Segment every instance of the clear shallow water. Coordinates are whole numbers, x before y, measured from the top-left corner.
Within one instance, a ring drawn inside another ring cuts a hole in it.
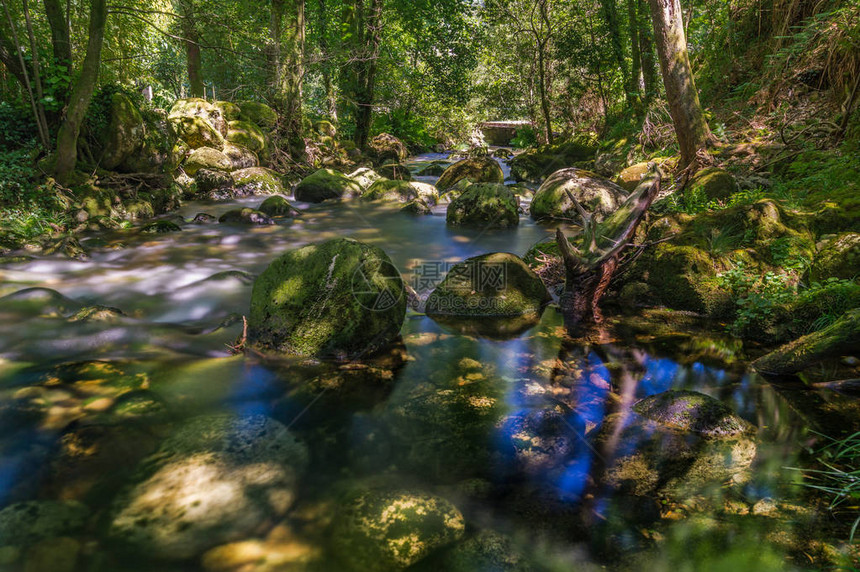
[[[299,478],[297,500],[286,517],[265,524],[248,538],[266,539],[270,551],[290,549],[314,555],[285,569],[340,570],[329,546],[338,493],[346,483],[373,481],[430,491],[452,500],[466,517],[468,537],[489,530],[503,534],[541,570],[605,565],[628,570],[634,561],[650,570],[732,563],[751,569],[778,569],[800,540],[787,514],[760,518],[746,514],[762,500],[802,504],[796,483],[799,447],[810,439],[810,423],[792,400],[747,371],[741,344],[721,335],[674,330],[657,320],[643,328],[634,317],[608,332],[603,343],[565,338],[557,312],[549,307],[537,324],[505,340],[460,332],[410,311],[402,330],[403,346],[368,368],[264,362],[252,356],[231,356],[228,347],[241,334],[241,316],[247,314],[253,277],[283,250],[346,235],[383,247],[407,279],[423,261],[453,262],[494,250],[520,254],[555,231],[522,217],[518,229],[494,231],[448,229],[443,216],[413,217],[387,207],[353,202],[304,206],[304,216],[269,228],[185,224],[179,233],[143,236],[130,231],[86,237],[82,242],[92,253],[87,263],[45,258],[0,268],[0,294],[17,294],[0,302],[0,507],[29,499],[77,499],[86,503],[93,517],[79,537],[86,547],[77,569],[201,570],[200,554],[170,567],[140,557],[123,561],[103,531],[113,496],[129,479],[130,469],[186,418],[218,411],[268,415],[289,427],[310,449],[310,464]],[[653,432],[630,430],[630,406],[638,399],[671,389],[691,389],[716,397],[757,428],[755,438],[728,449],[686,449],[681,462],[668,463]],[[257,206],[261,197],[226,204],[187,203],[178,213],[188,220],[201,211],[217,216],[236,206]],[[122,309],[126,316],[103,321],[72,321],[68,316],[93,303]],[[97,432],[93,453],[68,464],[68,441]],[[629,485],[612,484],[605,471],[619,459],[632,459],[618,479]],[[416,566],[444,568],[442,551]],[[684,549],[692,541],[714,550],[698,553]],[[286,539],[271,535],[286,528]]]

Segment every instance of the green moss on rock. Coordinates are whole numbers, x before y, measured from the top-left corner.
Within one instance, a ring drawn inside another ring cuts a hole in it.
[[[508,253],[491,253],[468,259],[453,267],[445,278],[427,299],[426,309],[427,315],[512,317],[539,313],[550,300],[547,290],[540,278],[518,256]]]
[[[518,200],[509,189],[502,184],[492,183],[472,184],[448,205],[446,217],[447,224],[455,226],[464,225],[474,225],[486,228],[503,228],[515,226],[519,224]]]
[[[238,120],[241,113],[239,106],[232,102],[224,101],[218,101],[213,104],[221,113],[224,118],[227,122]]]
[[[288,252],[272,262],[256,281],[253,289],[249,322],[249,339],[259,349],[297,355],[341,359],[350,359],[370,354],[393,341],[398,335],[405,317],[406,303],[405,289],[399,273],[385,253],[377,247],[348,239],[335,239]]]
[[[710,396],[698,392],[682,390],[671,390],[642,399],[633,407],[634,411],[648,419],[670,428],[695,434],[709,438],[723,438],[736,437],[748,432],[752,429],[749,423],[739,417],[726,405]]]
[[[232,172],[236,194],[242,196],[251,195],[284,194],[285,190],[281,181],[281,177],[277,172],[261,167],[253,167]]]
[[[435,187],[431,185],[423,183],[410,182],[401,180],[389,180],[383,179],[376,182],[366,191],[361,195],[361,199],[367,201],[375,201],[398,202],[406,203],[416,199],[421,199],[431,205],[435,204],[438,198],[438,193]]]
[[[183,164],[183,168],[188,175],[193,177],[199,170],[204,169],[224,171],[230,172],[233,167],[232,161],[220,150],[208,147],[201,147],[193,150],[189,155]]]
[[[228,142],[224,146],[223,151],[230,159],[234,169],[238,170],[253,167],[259,166],[259,160],[257,155],[248,148]]]
[[[250,208],[233,209],[225,213],[218,219],[219,223],[240,224],[255,225],[262,226],[275,224],[274,220],[264,213]]]
[[[273,128],[277,125],[278,119],[277,113],[273,109],[267,105],[259,102],[251,101],[241,101],[237,103],[241,111],[239,119],[250,122],[258,126],[269,130]]]
[[[405,160],[408,156],[408,148],[401,140],[394,136],[386,133],[381,133],[371,139],[368,145],[368,153],[379,164],[389,160],[399,162]]]
[[[448,167],[440,177],[436,184],[440,192],[444,192],[452,188],[460,181],[466,179],[474,183],[503,183],[504,179],[504,173],[496,160],[488,157],[475,157],[462,160]]]
[[[860,276],[860,233],[844,233],[829,241],[824,246],[815,256],[808,273],[808,281],[813,282],[823,282],[828,278],[853,279]]]
[[[139,111],[132,101],[125,95],[119,92],[112,95],[111,104],[111,117],[107,132],[102,136],[103,150],[100,161],[101,166],[109,171],[115,169],[132,156],[143,145],[146,128],[143,119]]]
[[[267,198],[259,207],[259,211],[271,217],[294,217],[299,215],[301,212],[282,196],[277,195]]]
[[[737,182],[733,175],[721,169],[714,167],[710,167],[697,172],[689,182],[684,192],[691,193],[695,196],[701,196],[709,201],[714,200],[720,201],[727,199],[739,191],[739,187]]]
[[[254,124],[247,121],[230,121],[228,125],[227,141],[236,145],[240,145],[256,153],[264,150],[267,144],[266,137],[262,131]]]
[[[424,492],[406,489],[390,491],[359,491],[351,494],[339,507],[332,538],[335,551],[343,563],[353,570],[365,572],[384,572],[406,569],[438,550],[460,539],[465,534],[465,521],[459,510],[447,500]]]
[[[359,184],[342,173],[331,169],[320,169],[300,182],[295,191],[295,196],[298,201],[317,203],[326,200],[360,196],[361,188]]]
[[[603,179],[591,172],[575,168],[568,168],[557,171],[547,178],[535,194],[530,206],[530,214],[534,219],[557,218],[578,220],[579,214],[573,202],[568,196],[568,192],[590,213],[598,219],[602,219],[615,211],[626,199],[626,193],[622,188],[607,180]]]

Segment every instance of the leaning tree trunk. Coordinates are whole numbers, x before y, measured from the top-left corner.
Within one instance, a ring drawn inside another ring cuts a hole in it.
[[[662,173],[653,163],[650,167],[652,171],[639,185],[622,206],[600,224],[596,223],[569,191],[568,196],[576,207],[583,221],[583,231],[579,247],[572,245],[560,228],[556,236],[566,271],[565,288],[560,300],[560,304],[566,327],[571,331],[586,323],[603,321],[599,304],[628,250],[637,228],[661,188]]]
[[[660,65],[669,106],[681,154],[679,169],[695,168],[698,152],[706,147],[712,137],[700,104],[689,59],[681,10],[679,0],[649,0]]]
[[[53,173],[58,183],[65,184],[76,167],[77,161],[77,146],[81,125],[91,100],[99,75],[103,43],[108,10],[105,0],[92,0],[90,14],[88,47],[80,75],[72,92],[65,119],[60,128],[57,137],[57,148],[54,159]]]

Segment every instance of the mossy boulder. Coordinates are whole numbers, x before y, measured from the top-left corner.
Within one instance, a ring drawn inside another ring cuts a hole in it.
[[[691,178],[683,192],[697,197],[701,197],[708,201],[722,201],[727,199],[739,191],[739,186],[734,176],[723,170],[715,167],[711,167],[699,171]]]
[[[579,165],[584,165],[593,159],[597,148],[585,142],[574,141],[553,145],[543,146],[520,154],[510,161],[511,175],[517,182],[525,182],[540,183],[546,177],[558,170]]]
[[[217,101],[213,104],[221,113],[224,118],[227,122],[238,120],[241,113],[239,106],[232,102],[224,101]]]
[[[481,316],[512,317],[540,313],[551,298],[540,278],[518,256],[508,253],[491,253],[471,258],[453,267],[445,278],[431,294],[426,302],[426,314],[433,316]]]
[[[807,275],[809,282],[824,282],[827,278],[852,279],[860,277],[860,233],[843,233],[827,242],[815,256]]]
[[[432,215],[433,213],[431,205],[421,199],[413,199],[401,208],[401,212],[413,215]]]
[[[271,217],[294,217],[299,215],[300,211],[286,200],[288,199],[278,195],[276,195],[266,199],[259,207],[259,211]]]
[[[241,112],[239,118],[244,121],[248,121],[264,129],[270,130],[276,126],[278,121],[277,113],[273,109],[267,105],[259,102],[251,101],[241,101],[237,103]]]
[[[307,449],[279,422],[261,415],[216,414],[192,418],[182,423],[152,456],[142,461],[128,488],[118,495],[113,505],[108,534],[117,547],[163,560],[183,560],[191,558],[216,545],[245,538],[272,520],[283,516],[296,498],[298,481],[308,462]]]
[[[427,177],[440,177],[445,171],[449,164],[444,162],[439,161],[435,161],[430,164],[422,168],[417,172],[418,176]]]
[[[738,416],[726,405],[710,396],[698,392],[683,390],[671,390],[642,399],[633,407],[634,411],[647,419],[676,430],[693,433],[706,438],[726,438],[735,437],[751,431],[750,424]]]
[[[383,572],[403,570],[415,564],[429,555],[460,539],[465,534],[465,521],[459,510],[446,499],[418,490],[370,490],[353,492],[339,505],[332,538],[334,550],[345,566],[352,570],[367,572]]]
[[[618,173],[612,181],[628,192],[632,192],[649,172],[649,165],[652,161],[646,161],[637,163],[625,168]],[[665,157],[661,158],[655,158],[653,162],[658,164],[666,170],[671,170],[677,162],[677,157]]]
[[[641,271],[641,277],[648,286],[652,301],[677,310],[684,310],[716,316],[725,316],[733,310],[733,304],[729,293],[719,285],[718,275],[724,268],[718,260],[704,250],[693,246],[676,245],[670,242],[660,243],[636,265],[634,272]]]
[[[573,202],[568,195],[569,192],[580,204],[587,211],[599,220],[614,212],[626,199],[627,193],[619,186],[589,171],[575,168],[568,168],[557,171],[549,176],[536,192],[530,206],[530,215],[537,220],[554,218],[579,220],[579,214]]]
[[[220,150],[208,147],[201,147],[193,150],[188,156],[183,164],[183,168],[188,175],[193,177],[201,169],[224,171],[228,172],[232,170],[233,164],[229,157]]]
[[[383,179],[376,182],[366,191],[360,196],[361,200],[370,201],[400,202],[406,203],[416,199],[420,199],[431,205],[435,204],[438,197],[438,193],[435,187],[429,184],[394,180]]]
[[[488,157],[476,157],[461,160],[448,167],[440,177],[436,184],[441,193],[453,188],[459,181],[466,179],[474,183],[504,183],[504,173],[496,160]]]
[[[121,93],[113,93],[111,100],[111,116],[109,125],[102,137],[103,147],[100,164],[105,170],[114,170],[139,150],[143,144],[146,129],[144,121],[139,111],[132,101],[125,95]]]
[[[241,196],[254,195],[279,194],[284,194],[285,190],[280,176],[277,172],[261,167],[252,167],[232,172],[234,187],[237,195]]]
[[[391,180],[406,181],[411,181],[413,178],[411,173],[408,168],[400,164],[394,163],[388,163],[377,168],[376,171],[382,176]]]
[[[226,137],[228,128],[227,121],[224,117],[220,109],[215,105],[202,98],[178,99],[171,108],[168,114],[168,119],[171,123],[180,118],[188,118],[199,117],[217,131],[222,137]]]
[[[351,173],[347,176],[358,184],[364,192],[375,183],[384,177],[372,169],[366,167],[362,167]]]
[[[448,205],[446,217],[447,224],[455,226],[464,225],[470,225],[481,226],[485,228],[503,228],[517,226],[519,222],[518,203],[515,196],[505,185],[490,183],[472,184]]]
[[[262,131],[254,124],[247,121],[230,121],[228,125],[228,132],[226,137],[229,142],[246,148],[257,154],[265,149],[267,144],[266,137]]]
[[[250,208],[232,209],[225,213],[218,219],[220,223],[252,225],[262,226],[275,224],[274,220],[269,216],[262,212]]]
[[[178,232],[183,229],[177,224],[171,221],[162,220],[164,221],[155,221],[144,226],[140,232],[147,234],[160,234]]]
[[[368,154],[379,164],[389,161],[400,162],[406,159],[409,155],[407,146],[401,140],[394,136],[387,133],[381,133],[371,139],[368,145]]]
[[[194,116],[192,117],[182,117],[172,120],[170,124],[174,134],[192,149],[207,147],[222,149],[226,139],[210,124],[200,117]]]
[[[314,129],[316,133],[323,136],[333,138],[337,137],[337,129],[330,121],[322,120],[318,121],[314,124]]]
[[[335,239],[288,252],[271,263],[254,284],[249,321],[249,341],[258,349],[296,355],[340,359],[352,359],[369,354],[386,346],[398,336],[405,316],[406,304],[405,288],[399,273],[387,255],[380,248],[349,239]]]
[[[199,169],[194,176],[194,180],[196,183],[196,191],[205,194],[214,191],[226,191],[232,189],[234,182],[232,175],[228,172],[224,171],[208,169]]]
[[[237,170],[259,166],[259,160],[257,155],[249,149],[229,142],[224,145],[223,151],[230,159],[233,165],[233,169]]]
[[[855,309],[845,313],[839,320],[824,329],[804,336],[769,353],[753,362],[753,367],[761,373],[771,375],[791,375],[821,363],[826,360],[854,354],[860,345],[860,309]]]
[[[316,203],[331,199],[339,199],[345,197],[356,197],[361,195],[361,187],[357,182],[343,174],[332,169],[320,169],[300,182],[295,191],[295,198],[299,201]]]

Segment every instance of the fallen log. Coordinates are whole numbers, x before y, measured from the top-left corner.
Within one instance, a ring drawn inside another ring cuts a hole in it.
[[[565,269],[565,289],[559,301],[566,327],[570,330],[588,323],[601,323],[603,319],[600,307],[600,302],[627,253],[639,225],[659,192],[663,174],[658,166],[653,163],[649,165],[649,173],[620,207],[615,212],[600,223],[596,222],[569,191],[568,196],[576,208],[582,220],[583,230],[575,247],[559,228],[555,234],[561,253]]]

